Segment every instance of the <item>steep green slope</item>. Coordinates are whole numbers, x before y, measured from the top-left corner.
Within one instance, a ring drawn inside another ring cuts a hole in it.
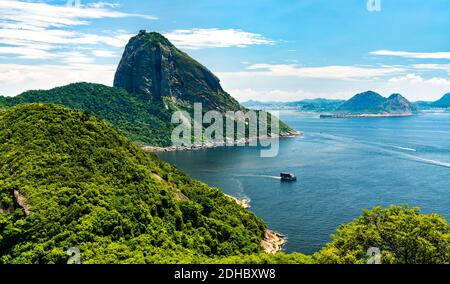
[[[170,135],[173,127],[170,123],[171,113],[161,102],[152,100],[152,98],[141,94],[132,94],[122,90],[98,84],[84,83],[77,83],[48,90],[27,91],[16,97],[0,98],[0,105],[2,104],[9,107],[21,104],[34,103],[45,103],[60,104],[72,108],[88,112],[106,120],[116,127],[120,131],[130,139],[140,144],[169,146],[171,144]]]
[[[63,263],[67,261],[66,250],[72,246],[81,249],[83,263],[123,263],[192,262],[196,259],[258,253],[265,229],[265,224],[253,214],[243,209],[223,195],[221,191],[190,179],[171,166],[159,160],[152,154],[143,152],[114,129],[100,120],[85,113],[53,105],[33,104],[11,108],[0,113],[0,263]]]

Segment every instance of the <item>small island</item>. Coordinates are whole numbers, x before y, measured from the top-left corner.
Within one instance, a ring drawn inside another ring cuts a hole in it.
[[[330,113],[320,115],[321,118],[356,118],[379,117],[398,117],[411,116],[417,114],[417,107],[400,94],[393,94],[387,98],[386,98],[375,92],[371,91],[367,91],[356,95],[347,101],[345,102],[334,111]]]

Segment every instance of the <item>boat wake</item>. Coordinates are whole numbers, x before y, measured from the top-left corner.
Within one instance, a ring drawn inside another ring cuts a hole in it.
[[[413,160],[429,164],[434,165],[440,166],[443,167],[450,168],[450,163],[440,161],[436,160],[429,159],[420,157],[419,156],[411,155],[404,154],[403,156],[407,157]]]
[[[244,174],[242,175],[235,175],[238,177],[254,177],[267,178],[272,179],[281,180],[281,177],[277,176],[265,175],[249,174]]]
[[[404,147],[397,146],[393,145],[391,145],[391,147],[396,149],[408,151],[415,152],[417,152],[417,150],[415,149]]]
[[[356,143],[363,146],[368,147],[373,147],[383,151],[392,155],[397,155],[404,158],[414,161],[442,167],[450,168],[450,163],[437,160],[430,159],[410,154],[407,154],[403,151],[413,152],[417,152],[416,149],[394,145],[382,143],[370,142],[344,136],[328,135],[321,135],[329,139],[337,141],[349,143]],[[392,149],[403,150],[401,151],[396,151]]]

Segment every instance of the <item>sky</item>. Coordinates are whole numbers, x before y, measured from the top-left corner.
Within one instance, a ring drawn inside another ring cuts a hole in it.
[[[368,0],[318,0],[190,0],[119,0],[115,1],[61,0],[34,1],[0,0],[0,95],[13,96],[30,89],[46,89],[82,81],[112,85],[114,74],[128,39],[142,29],[162,33],[178,47],[206,66],[220,78],[223,88],[241,102],[249,100],[270,101],[293,101],[312,98],[347,99],[357,93],[372,90],[384,96],[399,92],[411,101],[435,101],[450,91],[450,2],[446,0]]]

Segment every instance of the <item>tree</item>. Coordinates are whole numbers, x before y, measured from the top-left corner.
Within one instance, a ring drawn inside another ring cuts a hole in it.
[[[317,262],[329,264],[359,264],[367,262],[367,252],[370,247],[378,248],[381,252],[381,262],[387,264],[450,264],[450,226],[444,217],[434,214],[420,214],[420,209],[406,206],[393,206],[387,209],[377,207],[371,210],[365,210],[362,216],[356,219],[351,223],[339,227],[331,242],[314,256]]]

